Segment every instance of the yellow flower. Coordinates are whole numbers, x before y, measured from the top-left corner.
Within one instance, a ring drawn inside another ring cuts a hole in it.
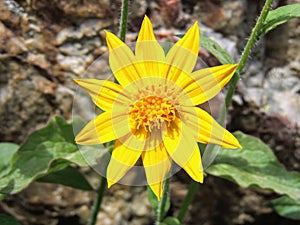
[[[148,184],[159,199],[162,194],[162,186],[165,178],[170,169],[172,160],[184,169],[194,181],[203,182],[203,171],[200,153],[197,142],[218,144],[226,148],[241,148],[240,144],[232,134],[218,124],[208,113],[196,106],[214,97],[226,84],[231,78],[236,68],[235,64],[225,65],[193,71],[198,55],[200,39],[198,24],[196,23],[188,30],[184,37],[175,44],[166,55],[154,36],[152,25],[149,19],[145,15],[136,44],[135,53],[112,33],[106,31],[106,39],[109,50],[109,61],[111,69],[119,84],[107,80],[85,79],[79,79],[75,80],[77,84],[85,89],[90,95],[93,101],[103,112],[87,124],[76,137],[76,143],[83,145],[106,143],[116,139],[116,141],[107,170],[108,187],[120,180],[141,156]]]

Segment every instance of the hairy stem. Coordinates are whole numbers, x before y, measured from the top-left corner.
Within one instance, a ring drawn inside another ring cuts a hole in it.
[[[249,55],[252,48],[256,41],[261,37],[257,36],[270,10],[273,2],[273,0],[266,0],[266,1],[259,17],[254,28],[252,30],[251,34],[245,47],[239,62],[239,64],[234,75],[229,84],[229,88],[225,99],[225,103],[226,111],[227,111],[231,103],[233,95],[241,73],[244,68]]]
[[[120,23],[119,36],[122,41],[125,42],[126,33],[127,27],[128,14],[128,10],[129,0],[122,0],[121,14]]]

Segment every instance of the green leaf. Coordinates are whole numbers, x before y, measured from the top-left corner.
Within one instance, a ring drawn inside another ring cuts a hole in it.
[[[300,199],[300,173],[288,171],[285,168],[277,159],[270,148],[259,139],[249,135],[244,134],[241,132],[236,132],[235,135],[244,149],[222,149],[219,153],[214,162],[207,170],[209,174],[227,179],[236,183],[243,187],[258,187],[264,189],[268,189],[280,194],[284,194],[294,199]]]
[[[200,45],[207,50],[213,55],[223,64],[232,64],[236,63],[234,61],[228,52],[219,45],[218,43],[211,39],[207,37],[203,36],[201,36]]]
[[[86,158],[94,158],[94,162],[96,160],[96,156],[101,154],[105,149],[104,147],[100,148],[83,148],[80,152],[74,141],[74,137],[72,124],[68,124],[65,120],[59,117],[54,117],[52,121],[45,127],[31,135],[23,146],[21,146],[17,152],[13,156],[11,161],[9,173],[6,174],[0,177],[1,181],[0,186],[0,193],[5,194],[14,194],[26,188],[30,183],[39,178],[46,175],[47,173],[62,169],[71,163],[74,163],[80,166],[87,166]]]
[[[148,200],[154,211],[156,212],[158,208],[159,202],[156,196],[152,190],[149,186],[147,186]],[[163,215],[166,215],[170,208],[171,202],[170,204],[170,199],[169,195],[168,195],[165,206],[164,210]]]
[[[164,219],[163,223],[167,225],[181,225],[180,221],[176,218],[174,217],[168,217]]]
[[[14,153],[18,150],[19,146],[16,144],[12,143],[8,143],[2,142],[4,143],[0,143],[0,174],[6,173],[5,172],[9,166],[11,159]]]
[[[16,144],[12,143],[8,143],[2,142],[4,143],[0,143],[0,178],[9,173],[10,167],[9,168],[10,162],[14,154],[18,149],[20,147]],[[4,199],[7,195],[5,193],[1,193],[0,191],[0,200]]]
[[[300,17],[300,4],[290,4],[292,5],[288,5],[280,7],[274,10],[270,11],[261,28],[258,34],[258,38],[271,30],[284,23],[291,19],[295,18]]]
[[[272,200],[270,203],[270,205],[280,216],[295,220],[300,220],[300,200],[295,200],[290,198],[286,196],[284,196],[277,199]]]
[[[0,214],[0,224],[3,225],[19,225],[21,224],[12,217],[2,214]]]
[[[56,171],[52,173],[50,173],[38,179],[37,181],[41,182],[50,183],[60,184],[74,188],[82,190],[90,191],[94,190],[93,188],[83,175],[83,174],[79,172],[76,168],[69,166],[67,166],[67,167],[61,170]]]

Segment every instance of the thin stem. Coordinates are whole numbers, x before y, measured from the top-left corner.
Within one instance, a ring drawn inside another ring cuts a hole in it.
[[[169,189],[170,178],[169,177],[164,181],[163,190],[162,196],[157,209],[157,220],[156,225],[160,225],[163,220],[164,216],[165,208],[168,195]]]
[[[122,0],[121,14],[120,23],[119,36],[122,41],[125,42],[126,33],[127,27],[128,14],[128,10],[129,0]]]
[[[177,217],[180,222],[182,222],[188,210],[188,208],[194,197],[196,193],[199,186],[199,183],[193,180],[190,185],[188,191],[188,192],[181,206],[179,213]]]
[[[104,194],[105,191],[107,186],[107,181],[106,177],[102,176],[101,178],[100,185],[97,191],[97,194],[96,199],[93,206],[91,217],[89,223],[89,225],[95,225],[97,221],[97,217],[100,209]],[[109,142],[104,144],[105,147],[108,148],[108,153],[111,154],[113,148],[114,142]],[[103,168],[107,168],[108,164],[108,162],[102,164]]]
[[[250,52],[252,48],[255,43],[259,38],[258,33],[260,30],[270,10],[273,0],[266,0],[266,1],[259,17],[254,28],[253,28],[249,39],[245,47],[234,76],[233,77],[230,82],[228,91],[225,99],[225,103],[226,111],[227,111],[231,103],[234,92],[241,73],[245,65],[248,58]]]
[[[107,181],[105,177],[103,177],[102,176],[101,181],[99,188],[97,192],[97,197],[94,203],[92,214],[91,218],[89,222],[89,225],[95,225],[97,221],[97,216],[103,199],[105,188],[106,190]]]

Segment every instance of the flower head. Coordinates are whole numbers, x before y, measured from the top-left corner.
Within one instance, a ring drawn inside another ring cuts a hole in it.
[[[148,184],[159,199],[162,193],[162,185],[165,178],[170,169],[172,160],[184,169],[195,181],[203,182],[203,171],[200,153],[197,142],[217,144],[227,148],[240,148],[240,144],[232,134],[222,127],[206,112],[197,106],[216,96],[231,78],[237,65],[233,64],[220,66],[193,71],[197,60],[200,40],[198,24],[196,23],[188,30],[184,37],[175,44],[166,55],[154,36],[152,25],[149,19],[145,16],[136,44],[135,53],[112,33],[106,31],[106,39],[109,50],[109,61],[111,69],[119,84],[107,80],[85,79],[76,79],[76,83],[87,91],[96,105],[104,111],[86,125],[76,137],[76,142],[83,145],[98,144],[116,140],[110,161],[107,170],[108,187],[120,180],[141,156]]]

